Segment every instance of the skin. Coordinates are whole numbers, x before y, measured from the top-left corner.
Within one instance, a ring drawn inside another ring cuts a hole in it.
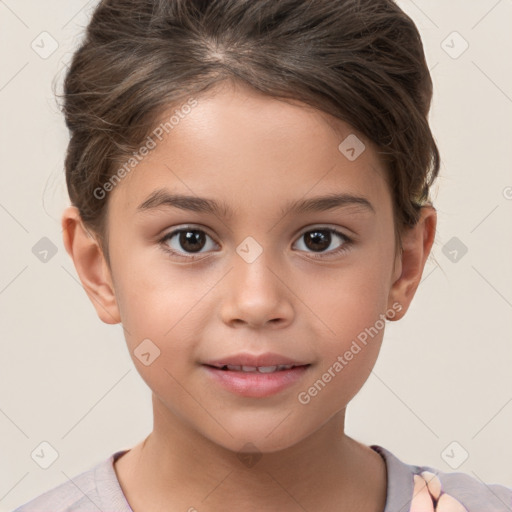
[[[154,428],[147,438],[118,459],[114,466],[123,490],[134,512],[181,510],[216,511],[230,509],[244,511],[383,511],[386,498],[386,468],[379,454],[343,433],[346,406],[366,382],[380,351],[384,328],[307,404],[300,403],[296,396],[317,381],[362,332],[398,303],[401,307],[392,320],[402,319],[413,299],[434,240],[437,214],[432,206],[423,207],[419,223],[402,235],[403,252],[395,252],[392,198],[376,151],[371,142],[358,134],[367,149],[353,162],[338,151],[338,144],[355,131],[346,124],[298,102],[266,97],[240,84],[224,83],[200,97],[194,108],[148,156],[108,194],[109,267],[95,236],[86,230],[75,207],[66,208],[62,218],[65,248],[72,258],[83,285],[101,320],[109,324],[122,322],[129,350],[136,368],[153,393]],[[274,396],[263,398],[240,397],[213,383],[200,363],[243,351],[258,353],[272,351],[312,365],[302,380]],[[173,192],[225,201],[237,214],[231,218],[167,207],[140,213],[137,208],[154,190],[164,187]],[[354,205],[335,210],[283,215],[279,211],[286,202],[337,192],[364,196],[373,205],[374,213]],[[208,235],[193,261],[177,236],[165,243],[183,256],[171,256],[160,241],[164,235],[191,224]],[[346,242],[332,233],[327,248],[307,242],[306,232],[333,227],[354,240],[341,255],[332,253]],[[146,367],[133,352],[147,337],[160,349],[160,356]],[[249,235],[263,248],[260,256],[249,264],[235,250]],[[253,443],[261,457],[251,468],[238,457],[246,443]]]

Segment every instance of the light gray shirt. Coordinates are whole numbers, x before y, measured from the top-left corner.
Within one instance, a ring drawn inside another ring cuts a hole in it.
[[[387,470],[387,496],[384,512],[423,512],[427,511],[442,512],[512,512],[512,488],[497,484],[486,484],[464,473],[458,472],[443,472],[430,467],[405,464],[389,451],[379,445],[370,445],[372,449],[381,455],[385,461]],[[123,450],[117,452],[88,470],[34,498],[16,509],[14,512],[133,512],[122,490],[113,465],[114,461],[128,450]]]

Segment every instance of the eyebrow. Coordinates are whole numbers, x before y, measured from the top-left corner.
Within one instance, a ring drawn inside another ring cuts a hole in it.
[[[137,212],[143,212],[166,207],[171,207],[189,211],[207,213],[226,218],[232,218],[236,213],[224,202],[219,202],[213,199],[171,193],[165,189],[157,189],[148,196],[137,208]],[[346,208],[352,206],[357,206],[361,209],[376,214],[375,209],[371,203],[367,198],[346,193],[333,193],[327,195],[293,201],[283,206],[280,212],[281,216],[291,213],[299,214],[313,212],[321,212],[335,209]]]

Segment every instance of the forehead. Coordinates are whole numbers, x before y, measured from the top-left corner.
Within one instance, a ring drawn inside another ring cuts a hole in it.
[[[151,136],[156,145],[114,189],[111,193],[117,206],[133,212],[155,190],[165,188],[175,193],[214,198],[231,205],[233,210],[260,214],[263,206],[271,208],[301,198],[336,191],[372,198],[372,203],[389,202],[384,172],[373,145],[345,123],[296,100],[281,100],[261,94],[246,86],[223,83],[205,94],[195,97],[195,106],[180,110],[180,105],[175,105],[160,116],[161,127],[173,117],[172,129],[168,123],[160,138]]]

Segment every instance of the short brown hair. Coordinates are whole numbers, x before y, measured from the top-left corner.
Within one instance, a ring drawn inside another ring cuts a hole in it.
[[[298,100],[346,122],[374,143],[383,162],[392,196],[397,247],[401,247],[401,234],[404,228],[417,223],[422,205],[430,202],[429,190],[439,171],[440,156],[428,122],[432,91],[432,83],[419,33],[413,21],[391,0],[102,0],[96,7],[81,44],[75,53],[64,81],[63,110],[70,136],[65,162],[66,180],[71,203],[78,208],[85,225],[97,234],[108,262],[108,234],[106,230],[107,199],[99,199],[94,192],[111,178],[118,164],[131,156],[154,128],[159,115],[188,98],[204,92],[223,80],[240,81],[271,97]]]

